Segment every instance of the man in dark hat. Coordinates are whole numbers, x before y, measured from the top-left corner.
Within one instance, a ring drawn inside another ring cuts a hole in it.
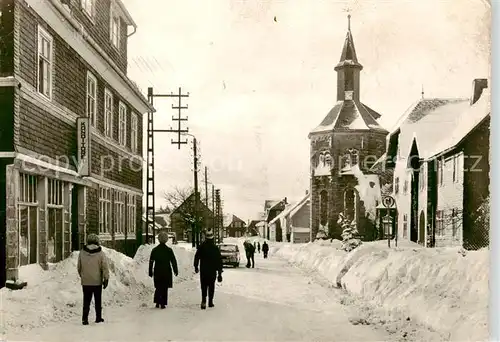
[[[204,242],[197,249],[194,260],[195,273],[200,273],[200,278],[202,297],[201,308],[202,310],[206,309],[206,305],[207,293],[209,301],[208,306],[210,307],[214,307],[213,298],[214,300],[215,286],[215,281],[222,282],[222,276],[223,268],[221,255],[218,247],[214,242],[213,230],[207,230]]]

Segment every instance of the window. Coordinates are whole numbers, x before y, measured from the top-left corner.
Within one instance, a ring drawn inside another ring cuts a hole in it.
[[[452,222],[452,234],[453,238],[457,238],[458,236],[457,237],[458,220],[458,210],[459,209],[455,208],[453,209],[452,210],[452,218],[451,216]]]
[[[133,195],[129,194],[127,200],[127,220],[128,218],[127,227],[127,234],[131,234],[135,233],[136,227],[136,200],[135,195]]]
[[[403,193],[406,194],[408,193],[408,181],[409,180],[405,179],[403,187]]]
[[[407,214],[404,214],[403,217],[403,238],[407,238],[408,230],[408,218]]]
[[[126,223],[125,208],[125,193],[120,191],[115,191],[114,196],[114,212],[115,216],[114,223],[114,235],[123,235],[125,232]]]
[[[459,181],[459,157],[460,156],[456,155],[454,156],[453,157],[453,182],[455,183]]]
[[[111,190],[108,188],[100,188],[100,194],[99,203],[100,207],[99,214],[99,234],[109,234],[111,225]]]
[[[95,77],[89,71],[87,74],[87,100],[86,111],[87,117],[89,117],[93,126],[96,126],[97,120],[97,113],[96,115],[97,109],[97,81]]]
[[[120,18],[117,12],[114,7],[116,6],[112,0],[110,7],[110,38],[112,45],[118,49],[120,48],[120,35],[121,31]]]
[[[52,86],[53,52],[53,40],[51,36],[43,29],[39,25],[38,30],[38,66],[37,64],[38,71],[37,84],[38,92],[49,99],[53,98],[52,97]]]
[[[36,176],[25,174],[20,174],[19,180],[18,213],[18,232],[19,264],[20,266],[38,263],[38,201],[37,196],[38,180]]]
[[[48,236],[47,236],[48,252],[47,258],[48,262],[53,263],[61,261],[64,256],[64,221],[63,217],[64,203],[63,199],[64,187],[64,183],[58,180],[48,179]]]
[[[126,106],[122,103],[120,101],[119,108],[119,143],[124,146],[126,145],[126,114],[127,110]]]
[[[443,160],[438,160],[437,163],[437,184],[438,186],[442,186],[443,184]]]
[[[104,113],[104,131],[106,136],[108,137],[112,137],[113,129],[113,96],[111,92],[107,89],[105,90]]]
[[[399,182],[399,177],[396,177],[395,182],[395,194],[398,194],[399,192],[399,186],[400,180]]]
[[[138,120],[136,115],[134,114],[132,114],[131,119],[131,149],[133,152],[137,152],[138,146]]]
[[[436,223],[435,221],[436,227],[435,225],[436,235],[439,236],[443,236],[444,234],[444,227],[443,216],[443,212],[442,210],[438,210],[437,212],[436,210]]]
[[[81,6],[83,10],[88,16],[92,18],[94,13],[94,0],[81,0]]]

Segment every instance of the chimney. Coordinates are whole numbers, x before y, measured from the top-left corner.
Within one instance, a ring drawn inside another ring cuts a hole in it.
[[[488,88],[488,80],[486,79],[474,79],[473,84],[472,97],[471,95],[470,105],[472,105],[478,101],[482,94],[484,89]]]

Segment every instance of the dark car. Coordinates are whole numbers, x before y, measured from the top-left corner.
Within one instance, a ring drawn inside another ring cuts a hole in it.
[[[223,265],[231,265],[235,267],[239,267],[240,261],[240,252],[237,244],[219,244],[218,246],[221,253]]]

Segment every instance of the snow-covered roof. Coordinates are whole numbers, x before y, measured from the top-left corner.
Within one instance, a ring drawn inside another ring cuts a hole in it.
[[[292,204],[290,204],[286,206],[284,211],[283,211],[269,222],[270,225],[275,223],[276,221],[285,217],[289,215],[292,216],[305,204],[310,197],[310,194],[308,194],[300,200]]]
[[[381,115],[362,103],[354,100],[346,100],[344,101],[338,101],[319,125],[311,131],[311,134],[316,133],[334,131],[368,130],[372,130],[382,132],[387,132],[377,121],[375,118]]]
[[[468,99],[456,99],[444,101],[440,100],[435,102],[431,101],[421,100],[426,104],[421,107],[416,107],[410,114],[399,128],[401,132],[399,136],[399,148],[403,157],[407,157],[410,153],[414,139],[416,141],[419,155],[420,158],[427,158],[435,147],[445,136],[444,132],[448,132],[456,127],[458,120],[463,112],[470,107]]]
[[[428,154],[428,159],[454,148],[458,144],[478,125],[491,113],[491,91],[488,89],[484,89],[482,94],[478,101],[461,113],[454,122],[454,127],[447,131],[452,133],[450,134],[442,135],[441,139],[438,143],[431,147]]]

